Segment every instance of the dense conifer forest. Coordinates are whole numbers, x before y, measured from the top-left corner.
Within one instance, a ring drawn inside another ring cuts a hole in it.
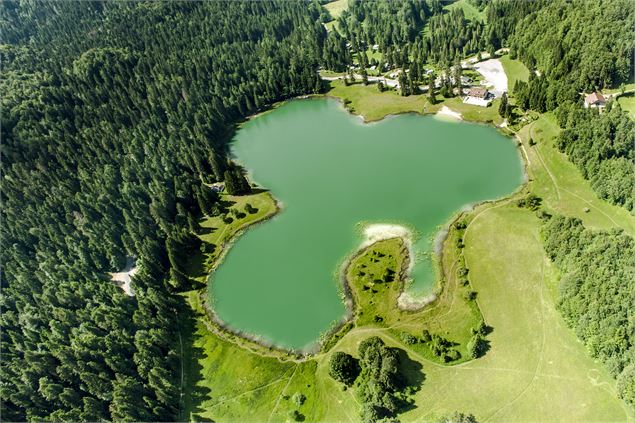
[[[563,129],[557,145],[577,165],[601,197],[633,211],[633,122],[616,106],[601,115],[581,108],[580,91],[619,86],[633,78],[633,30],[611,31],[610,22],[635,22],[635,11],[631,1],[472,1],[481,10],[488,6],[485,22],[469,20],[460,8],[445,13],[439,0],[352,1],[332,32],[324,28],[325,13],[317,2],[270,1],[250,2],[25,2],[8,0],[0,3],[1,115],[2,162],[0,254],[2,265],[0,395],[3,421],[94,420],[175,421],[179,413],[181,348],[179,322],[189,313],[177,293],[192,287],[184,268],[185,259],[201,245],[194,235],[200,216],[218,214],[218,197],[206,184],[224,180],[233,192],[249,191],[242,169],[227,156],[227,141],[237,121],[277,101],[323,91],[318,67],[344,72],[356,57],[363,70],[373,63],[410,69],[410,81],[424,82],[424,63],[448,69],[466,56],[507,47],[531,69],[530,80],[515,87],[517,107],[541,112],[554,110]],[[591,232],[576,220],[553,217],[544,230],[546,250],[563,274],[559,306],[562,314],[588,347],[613,372],[624,400],[635,403],[633,287],[633,239],[622,232]],[[110,281],[108,273],[123,270],[129,257],[135,260],[134,296],[127,296]],[[375,43],[382,60],[365,57]]]
[[[319,6],[292,2],[5,2],[0,5],[3,40],[2,117],[3,165],[2,194],[2,362],[0,369],[3,420],[96,420],[174,421],[178,412],[180,354],[177,328],[182,306],[174,293],[190,284],[182,270],[185,256],[199,245],[191,232],[202,213],[213,213],[216,197],[204,184],[241,171],[227,165],[225,139],[233,121],[277,100],[321,90],[316,69],[326,33],[319,21]],[[124,268],[127,256],[136,258],[135,297],[126,297],[105,275]]]

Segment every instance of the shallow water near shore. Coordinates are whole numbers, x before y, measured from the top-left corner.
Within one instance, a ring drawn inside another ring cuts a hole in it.
[[[416,235],[413,245],[415,260],[412,273],[413,283],[407,290],[412,297],[424,297],[432,293],[435,285],[432,256],[433,238],[450,217],[467,204],[503,197],[513,192],[523,181],[522,163],[514,142],[491,127],[461,122],[449,122],[413,114],[394,116],[373,124],[364,124],[341,108],[340,102],[330,99],[310,99],[292,101],[245,124],[237,133],[232,144],[233,155],[250,171],[253,180],[265,187],[284,205],[283,210],[271,220],[250,229],[238,239],[210,279],[209,293],[215,313],[228,327],[282,347],[297,349],[310,348],[333,323],[342,319],[346,311],[341,295],[340,266],[364,241],[360,222],[398,224],[410,228]]]

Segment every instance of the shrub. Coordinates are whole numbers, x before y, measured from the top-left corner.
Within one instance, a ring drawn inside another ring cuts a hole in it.
[[[353,384],[360,372],[360,367],[357,359],[346,353],[339,351],[331,355],[329,373],[332,378],[349,386]]]
[[[417,343],[418,343],[419,340],[414,336],[408,333],[404,332],[402,332],[401,337],[402,342],[403,342],[408,345],[413,345]]]
[[[477,292],[470,290],[466,292],[464,296],[466,300],[471,301],[475,300],[477,296]]]
[[[293,395],[292,399],[294,403],[298,406],[302,406],[306,400],[306,396],[302,393],[301,392],[297,392]]]

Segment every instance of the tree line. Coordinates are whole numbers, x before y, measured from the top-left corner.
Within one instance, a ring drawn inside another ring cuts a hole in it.
[[[568,325],[573,328],[592,356],[603,362],[613,376],[617,378],[618,395],[635,408],[635,317],[633,305],[635,301],[635,267],[632,262],[635,255],[635,240],[621,230],[599,231],[585,228],[579,219],[555,216],[546,223],[542,231],[546,253],[559,269],[562,276],[559,287],[558,307]]]

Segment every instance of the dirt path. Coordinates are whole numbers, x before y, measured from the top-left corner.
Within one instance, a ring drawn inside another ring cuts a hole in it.
[[[279,405],[280,401],[283,397],[284,393],[289,386],[299,366],[297,363],[294,368],[293,372],[289,378],[286,385],[285,385],[280,393],[276,402],[267,420],[267,423],[271,420],[275,412]]]

